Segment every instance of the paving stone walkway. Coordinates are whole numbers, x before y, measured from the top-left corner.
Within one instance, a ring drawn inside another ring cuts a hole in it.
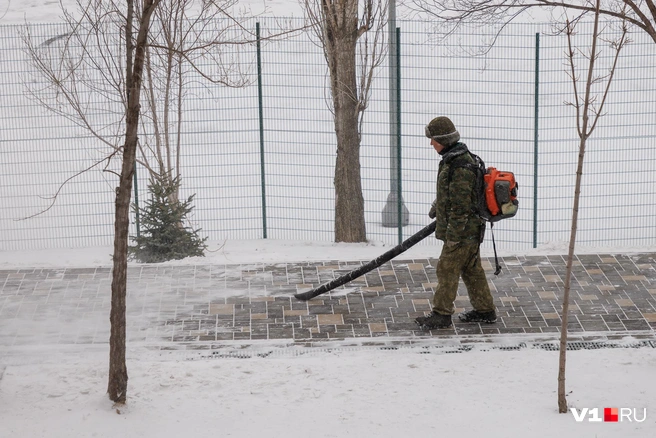
[[[407,341],[465,335],[503,335],[526,334],[557,336],[561,326],[560,313],[566,261],[564,256],[503,257],[501,276],[493,277],[492,259],[484,259],[499,318],[496,324],[464,324],[454,318],[453,328],[423,332],[416,327],[413,319],[430,311],[430,302],[436,282],[433,259],[394,260],[342,287],[307,302],[297,301],[292,294],[313,288],[359,266],[361,262],[326,261],[317,263],[189,266],[161,265],[130,266],[128,276],[128,342],[150,344],[159,348],[220,348],[222,344],[238,341],[252,344],[264,340],[279,340],[299,345],[332,340],[403,339]],[[0,270],[0,347],[14,347],[62,344],[107,344],[109,337],[111,267],[88,268]],[[575,263],[572,282],[569,330],[573,335],[599,335],[656,337],[656,253],[612,255],[579,255]],[[456,312],[470,308],[465,289],[461,283],[456,303]]]

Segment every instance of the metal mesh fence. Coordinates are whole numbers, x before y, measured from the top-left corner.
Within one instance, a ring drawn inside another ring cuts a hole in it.
[[[572,83],[566,74],[565,38],[535,24],[509,24],[498,36],[486,27],[469,26],[445,40],[435,39],[431,22],[405,21],[397,23],[401,30],[400,55],[402,174],[403,199],[410,214],[410,224],[402,229],[406,238],[428,223],[427,210],[434,198],[438,158],[423,133],[425,124],[436,115],[449,115],[461,133],[462,140],[489,165],[514,172],[520,184],[520,211],[515,218],[497,224],[497,238],[507,249],[524,249],[569,240],[578,144],[574,109],[564,103],[572,100]],[[224,50],[224,56],[233,57],[248,80],[248,86],[233,88],[212,84],[190,70],[186,79],[182,131],[182,196],[196,195],[191,224],[211,240],[263,238],[326,241],[334,240],[334,170],[336,147],[326,62],[311,32],[296,32],[282,39],[261,41],[261,93],[258,97],[256,44]],[[25,51],[23,26],[0,26],[0,121],[0,250],[104,246],[112,243],[114,196],[120,159],[101,161],[111,152],[106,145],[70,119],[47,110],[35,100],[46,93]],[[656,172],[656,123],[656,44],[636,30],[621,56],[603,118],[587,144],[577,244],[591,246],[643,246],[656,244]],[[396,243],[398,230],[381,226],[381,217],[390,189],[389,69],[386,60],[376,73],[362,129],[361,160],[368,240]],[[120,134],[120,102],[109,102],[96,90],[86,90],[83,100],[94,122]],[[64,25],[33,25],[28,29],[34,41],[46,41],[67,31]],[[147,199],[148,170],[137,167],[138,198]],[[279,19],[261,19],[262,37],[279,32]],[[608,64],[613,51],[603,48],[600,65]],[[584,28],[577,37],[583,46],[589,33]],[[244,24],[255,33],[255,20]],[[263,119],[262,144],[259,123],[260,113]],[[435,245],[435,239],[426,239],[422,244]]]

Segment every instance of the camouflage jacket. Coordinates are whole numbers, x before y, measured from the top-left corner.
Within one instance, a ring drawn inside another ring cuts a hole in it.
[[[437,196],[434,202],[436,217],[436,238],[446,242],[481,242],[484,229],[484,223],[476,213],[475,208],[477,195],[474,190],[476,178],[475,172],[453,164],[463,163],[474,163],[466,145],[459,142],[444,153],[441,160],[437,177]]]

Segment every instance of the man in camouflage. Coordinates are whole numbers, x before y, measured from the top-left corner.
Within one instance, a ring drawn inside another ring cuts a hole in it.
[[[496,321],[496,314],[490,289],[481,263],[480,248],[486,224],[476,213],[477,194],[475,190],[476,174],[462,164],[474,162],[466,145],[460,142],[460,135],[451,120],[446,117],[436,117],[426,127],[426,136],[431,139],[431,145],[442,158],[437,175],[437,196],[430,209],[429,216],[436,219],[436,238],[442,240],[444,244],[436,268],[438,283],[432,302],[432,313],[416,319],[417,324],[424,330],[450,327],[460,276],[465,284],[473,310],[461,313],[459,319],[465,322],[479,322],[492,323]]]

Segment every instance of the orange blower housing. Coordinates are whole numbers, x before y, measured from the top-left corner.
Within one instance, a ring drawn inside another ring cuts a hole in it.
[[[493,167],[488,167],[484,176],[485,186],[485,198],[488,209],[491,215],[490,221],[495,221],[511,217],[516,214],[518,207],[517,193],[518,189],[518,185],[512,172],[500,171]]]

